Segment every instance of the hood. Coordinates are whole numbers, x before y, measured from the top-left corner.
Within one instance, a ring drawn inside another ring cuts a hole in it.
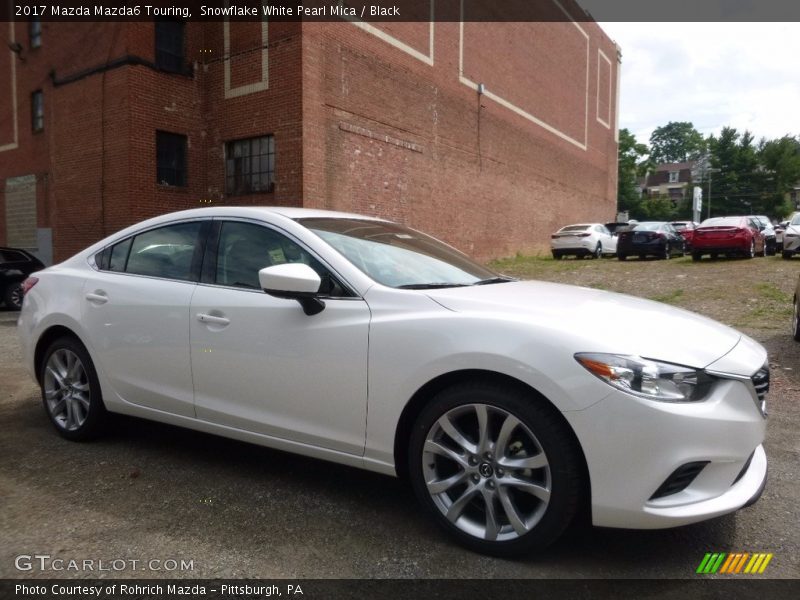
[[[653,301],[595,289],[545,282],[525,281],[434,290],[426,292],[432,299],[447,309],[458,312],[477,312],[486,317],[493,313],[496,318],[517,320],[540,331],[542,335],[562,335],[564,342],[574,346],[574,352],[607,352],[636,355],[702,369],[725,355],[737,344],[741,336],[738,331],[697,314]]]

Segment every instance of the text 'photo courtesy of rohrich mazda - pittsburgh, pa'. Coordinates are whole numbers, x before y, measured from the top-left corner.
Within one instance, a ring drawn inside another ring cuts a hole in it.
[[[511,556],[542,549],[556,540],[584,509],[595,526],[649,529],[679,526],[729,513],[756,502],[766,485],[767,461],[763,447],[769,374],[766,350],[748,336],[705,317],[664,304],[601,290],[537,281],[520,281],[498,274],[450,246],[416,230],[379,218],[304,208],[210,207],[162,215],[121,230],[58,264],[32,274],[21,284],[24,295],[18,327],[25,365],[40,386],[45,414],[59,434],[78,443],[102,435],[110,413],[132,415],[408,479],[424,511],[459,543],[482,553]]]

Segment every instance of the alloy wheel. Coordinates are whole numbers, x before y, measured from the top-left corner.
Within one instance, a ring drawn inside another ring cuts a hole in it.
[[[9,292],[8,298],[10,307],[18,310],[21,309],[23,301],[23,292],[21,284],[17,283],[18,284],[13,284],[13,286]]]
[[[74,431],[80,428],[85,422],[89,414],[90,400],[90,389],[88,377],[84,366],[79,357],[72,350],[65,348],[59,348],[51,354],[46,364],[44,373],[43,388],[48,410],[58,426],[67,431]]]
[[[425,439],[422,457],[425,484],[435,506],[455,527],[472,536],[489,541],[506,541],[518,538],[531,531],[543,517],[550,502],[551,486],[550,464],[538,440],[531,430],[512,414],[501,408],[485,404],[466,404],[447,411],[431,427]]]

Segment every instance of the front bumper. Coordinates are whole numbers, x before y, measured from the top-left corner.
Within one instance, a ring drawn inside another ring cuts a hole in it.
[[[719,379],[708,398],[696,403],[662,403],[615,391],[601,401],[584,410],[564,413],[582,444],[590,476],[592,516],[594,525],[620,528],[653,529],[685,525],[732,512],[757,499],[763,489],[767,472],[767,459],[762,445],[765,435],[766,421],[749,382],[743,379]],[[678,468],[693,462],[708,463],[683,490],[659,497],[653,496]],[[740,344],[729,354],[754,358],[753,364],[763,364],[766,355],[756,356],[749,343]]]

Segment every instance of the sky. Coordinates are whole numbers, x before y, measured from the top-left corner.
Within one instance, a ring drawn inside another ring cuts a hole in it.
[[[786,134],[800,135],[800,23],[607,23],[599,23],[606,33],[620,46],[622,53],[620,116],[620,128],[628,128],[640,142],[648,143],[653,129],[672,121],[690,121],[703,134],[718,134],[724,125],[751,131],[756,139],[781,137]]]

